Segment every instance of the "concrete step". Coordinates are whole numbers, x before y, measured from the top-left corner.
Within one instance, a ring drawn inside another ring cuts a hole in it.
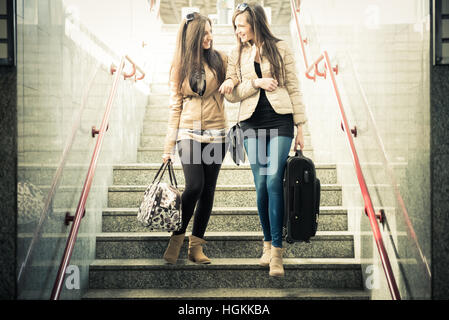
[[[178,289],[245,288],[337,288],[362,289],[362,272],[360,263],[353,259],[284,259],[285,276],[281,278],[268,276],[268,267],[261,267],[258,263],[258,259],[214,259],[211,265],[200,265],[186,261],[180,261],[175,265],[166,265],[162,259],[108,259],[104,260],[96,260],[90,265],[89,284],[90,289]]]
[[[76,206],[80,198],[82,190],[83,184],[83,180],[80,175],[80,179],[77,181],[72,181],[72,183],[79,182],[79,186],[59,186],[54,195],[52,202],[53,208],[66,208]],[[102,186],[92,185],[91,190],[90,188],[89,198],[94,198],[102,195],[106,188],[107,187]],[[36,185],[41,191],[44,196],[44,201],[50,190],[50,185]]]
[[[146,112],[145,119],[149,120],[154,118],[154,116],[159,115],[161,108],[165,112],[166,116],[169,109],[170,102],[169,98],[168,85],[168,81],[165,77],[161,78],[157,77],[159,78],[155,78],[155,85],[159,86],[161,92],[154,92],[149,95],[149,100],[148,104],[146,108]],[[235,107],[238,112],[239,103],[231,103],[225,99],[224,102],[226,111],[230,107]]]
[[[163,149],[162,147],[138,147],[137,161],[140,163],[161,163],[162,159]],[[314,159],[313,154],[313,149],[309,146],[305,146],[303,154],[307,157]],[[223,164],[235,165],[232,160],[228,152],[225,157]],[[175,155],[174,164],[180,164],[179,156],[176,150]],[[292,155],[295,153],[291,150],[290,155]],[[249,165],[248,158],[245,163]]]
[[[143,120],[144,128],[144,132],[154,132],[153,127],[158,126],[164,126],[163,123],[167,123],[168,119],[169,107],[168,98],[164,105],[163,101],[156,101],[157,103],[161,102],[163,104],[151,105],[147,106],[146,113]],[[233,125],[237,120],[239,110],[239,106],[235,104],[231,104],[225,101],[225,112],[228,125]],[[308,129],[307,123],[303,129]],[[162,132],[166,133],[166,128]],[[161,97],[157,99],[162,99]]]
[[[82,299],[87,300],[112,300],[116,299],[125,300],[137,300],[141,299],[148,300],[213,300],[223,300],[274,300],[272,299],[281,300],[366,300],[370,299],[370,293],[361,289],[342,289],[336,288],[332,289],[324,288],[244,288],[216,288],[208,289],[196,288],[195,290],[185,289],[89,289]]]
[[[168,106],[169,104],[169,93],[167,92],[168,93],[164,93],[156,94],[154,93],[149,96],[148,106],[158,106],[156,107],[164,106]],[[168,71],[167,73],[167,80],[168,78]]]
[[[59,148],[63,149],[66,145],[67,141],[66,137],[58,135],[51,135],[49,136],[28,136],[24,137],[18,136],[17,142],[19,150],[32,151],[38,151],[48,149],[52,149],[56,150]],[[82,136],[78,136],[73,142],[72,146],[73,150],[82,150],[86,153],[91,153],[91,147],[95,145],[95,140],[91,136],[89,137],[87,132]]]
[[[226,35],[231,35],[235,32],[232,25],[218,24],[213,24],[213,35],[225,34]],[[171,36],[169,35],[175,36],[179,28],[179,24],[163,24],[161,27],[161,31],[164,35]],[[290,27],[287,25],[273,25],[269,27],[275,35],[278,34],[286,34],[290,32]]]
[[[236,45],[236,39],[228,37],[219,37],[221,38],[218,43],[214,38],[213,48],[228,55],[229,55],[232,50]],[[166,42],[157,47],[152,49],[152,53],[156,56],[159,56],[164,54],[172,58],[174,54],[175,48],[175,41],[176,35],[172,39]]]
[[[217,185],[215,193],[214,206],[219,207],[239,207],[243,204],[246,206],[256,206],[256,194],[254,185]],[[115,208],[130,207],[134,208],[140,206],[145,191],[147,187],[146,185],[136,186],[120,186],[110,186],[108,192],[108,207]],[[341,194],[342,190],[341,186],[335,185],[329,185],[323,184],[321,187],[321,206],[341,206],[342,200]],[[180,192],[184,190],[184,185],[178,185]]]
[[[57,165],[60,161],[62,156],[63,148],[56,148],[50,149],[44,145],[40,150],[18,150],[18,163],[36,163],[48,165]],[[140,147],[137,154],[137,161],[140,163],[161,163],[163,151],[162,147],[151,148],[147,147],[144,148]],[[86,149],[76,150],[73,149],[67,158],[67,163],[79,164],[80,163],[86,162]],[[306,146],[304,154],[313,160],[313,148]],[[228,154],[225,158],[224,164],[234,164]],[[175,163],[180,163],[176,153],[175,159]]]
[[[161,259],[168,244],[170,234],[167,232],[130,232],[106,233],[104,232],[96,236],[96,259],[139,259],[143,258],[156,259]],[[354,258],[354,238],[352,233],[344,231],[320,231],[311,239],[310,243],[297,243],[289,244],[285,243],[285,248],[284,257],[289,258]],[[234,231],[220,232],[212,232],[206,231],[204,238],[208,243],[203,246],[205,254],[211,258],[259,258],[262,254],[262,243],[263,235],[261,231],[255,232],[238,232]],[[180,255],[181,260],[187,257],[188,237],[186,237]]]
[[[131,164],[127,165],[118,165],[114,166],[113,175],[113,185],[144,185],[149,183],[153,180],[155,175],[160,168],[160,164]],[[222,165],[218,178],[217,185],[236,184],[251,184],[253,181],[253,177],[251,169],[249,165],[243,165],[239,166],[233,165]],[[331,164],[315,164],[317,172],[317,176],[323,184],[333,184],[337,183],[336,166]],[[174,165],[174,171],[178,184],[185,184],[185,179],[181,165]]]
[[[18,163],[28,163],[30,162],[43,164],[48,165],[56,165],[60,162],[62,155],[63,151],[62,147],[58,150],[47,150],[44,147],[40,150],[33,151],[25,150],[18,150]],[[71,152],[67,158],[67,161],[73,163],[80,163],[86,160],[86,153],[83,149],[82,152]]]
[[[42,272],[44,277],[48,277],[49,273],[49,264],[56,269],[60,262],[64,249],[66,245],[71,225],[65,226],[63,217],[59,222],[59,226],[56,232],[42,232],[34,248],[33,254],[37,267],[41,267],[41,262],[46,263]],[[83,220],[81,227],[76,240],[75,250],[73,252],[71,259],[71,264],[79,263],[79,265],[86,264],[87,259],[86,254],[95,243],[95,234],[91,231],[86,231],[87,225],[91,222],[86,219],[87,215]],[[37,223],[35,221],[34,226],[30,233],[24,232],[18,233],[17,240],[17,252],[23,255],[27,252],[33,238]],[[20,256],[21,262],[26,257]],[[23,229],[19,226],[20,231]]]
[[[238,232],[257,231],[261,230],[260,222],[256,208],[243,208],[239,207],[233,208],[214,208],[209,221],[207,229],[208,232],[217,232],[234,231]],[[102,220],[102,232],[148,232],[147,228],[143,226],[137,220],[137,208],[108,208],[103,211]],[[347,210],[337,207],[321,207],[318,227],[318,231],[344,231],[348,230],[348,223]],[[191,232],[193,222],[190,223],[187,231]]]
[[[144,129],[142,133],[145,134],[156,132],[156,127],[163,132],[166,132],[167,128],[169,107],[167,105],[155,106],[157,107],[151,106],[147,107],[143,122]],[[225,99],[225,112],[228,122],[236,122],[237,118],[239,105],[228,103]],[[308,128],[307,122],[303,127],[303,131]]]
[[[166,135],[166,131],[162,131],[161,133],[155,134],[145,135],[141,135],[140,142],[140,146],[142,147],[163,146],[165,141]],[[312,143],[310,135],[306,134],[304,134],[304,141],[305,145],[311,145]]]
[[[161,135],[165,135],[167,131],[168,125],[168,111],[169,111],[167,106],[162,106],[158,107],[151,107],[147,108],[146,114],[144,118],[143,125],[142,136],[155,135],[153,134]],[[228,126],[230,126],[237,122],[238,110],[238,106],[233,105],[225,107],[226,118]],[[308,122],[303,127],[303,131],[304,135],[310,135]]]

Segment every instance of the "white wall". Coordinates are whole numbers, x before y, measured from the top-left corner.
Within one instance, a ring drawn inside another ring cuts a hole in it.
[[[63,0],[66,7],[66,12],[68,12],[76,17],[104,42],[119,54],[131,54],[134,56],[144,41],[148,43],[155,31],[158,31],[159,25],[155,16],[150,15],[150,8],[147,0],[97,0],[93,1],[89,0]]]
[[[314,18],[317,23],[327,25],[371,24],[394,24],[415,23],[428,13],[428,6],[422,4],[425,2],[418,0],[328,0],[322,0],[318,1],[302,1],[301,6],[314,11]]]

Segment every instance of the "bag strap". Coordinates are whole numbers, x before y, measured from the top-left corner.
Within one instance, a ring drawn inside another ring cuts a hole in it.
[[[154,178],[152,183],[154,184],[154,183],[159,175],[165,164],[166,163],[162,163],[159,169]]]
[[[171,162],[171,160],[169,160],[168,163],[168,170],[171,184],[178,188],[177,181],[176,179],[174,170],[173,165]],[[174,180],[174,185],[173,183]]]
[[[237,120],[237,124],[241,123],[240,122],[240,114],[241,106],[241,102],[240,100],[239,107],[238,116]],[[240,60],[239,63],[239,68],[240,80],[240,84],[242,81],[241,65],[241,64]],[[240,58],[241,60],[241,57]]]
[[[154,183],[158,177],[161,172],[161,174],[159,178],[159,181],[156,183],[158,184],[160,183],[163,176],[168,165],[168,160],[167,162],[162,164],[153,180],[152,184],[154,184]],[[162,170],[162,174],[161,171],[161,169]]]

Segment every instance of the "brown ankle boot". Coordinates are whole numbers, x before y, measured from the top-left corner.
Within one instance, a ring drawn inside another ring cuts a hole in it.
[[[188,237],[190,238],[189,239],[188,259],[193,262],[203,264],[207,264],[211,263],[210,259],[205,255],[204,254],[201,246],[207,242],[203,239],[192,235]]]
[[[283,261],[282,258],[283,250],[282,248],[274,247],[272,245],[271,251],[270,270],[269,274],[270,276],[274,276],[283,277],[284,275]]]
[[[163,257],[165,261],[171,264],[175,264],[178,258],[185,236],[185,232],[184,234],[176,235],[172,235],[169,242],[168,246],[165,252]]]
[[[263,254],[261,258],[260,259],[260,265],[263,266],[269,266],[271,257],[271,241],[263,241]]]

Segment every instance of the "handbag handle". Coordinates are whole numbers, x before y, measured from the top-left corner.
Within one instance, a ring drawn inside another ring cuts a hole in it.
[[[156,183],[158,184],[160,183],[167,168],[168,168],[169,176],[171,184],[178,188],[177,182],[174,171],[173,165],[170,159],[167,162],[163,163],[162,164],[159,169],[153,180],[152,185],[156,181],[158,177],[162,170],[162,173],[159,178],[159,181]]]
[[[241,101],[239,104],[239,108],[237,120],[236,124],[238,124],[241,122],[239,121],[240,119],[241,103]],[[242,81],[241,66],[241,62],[239,60],[239,70],[240,80],[240,84]],[[240,58],[241,60],[241,57]]]
[[[171,160],[169,160],[168,163],[168,170],[171,184],[173,185],[173,181],[174,181],[174,185],[177,189],[178,188],[177,181],[175,175],[174,169]]]
[[[168,165],[168,162],[170,161],[165,162],[167,163],[162,163],[162,164],[154,178],[152,184],[154,184],[154,183],[158,177],[161,172],[162,169],[162,174],[161,174],[158,182],[156,183],[159,184],[163,176]]]

